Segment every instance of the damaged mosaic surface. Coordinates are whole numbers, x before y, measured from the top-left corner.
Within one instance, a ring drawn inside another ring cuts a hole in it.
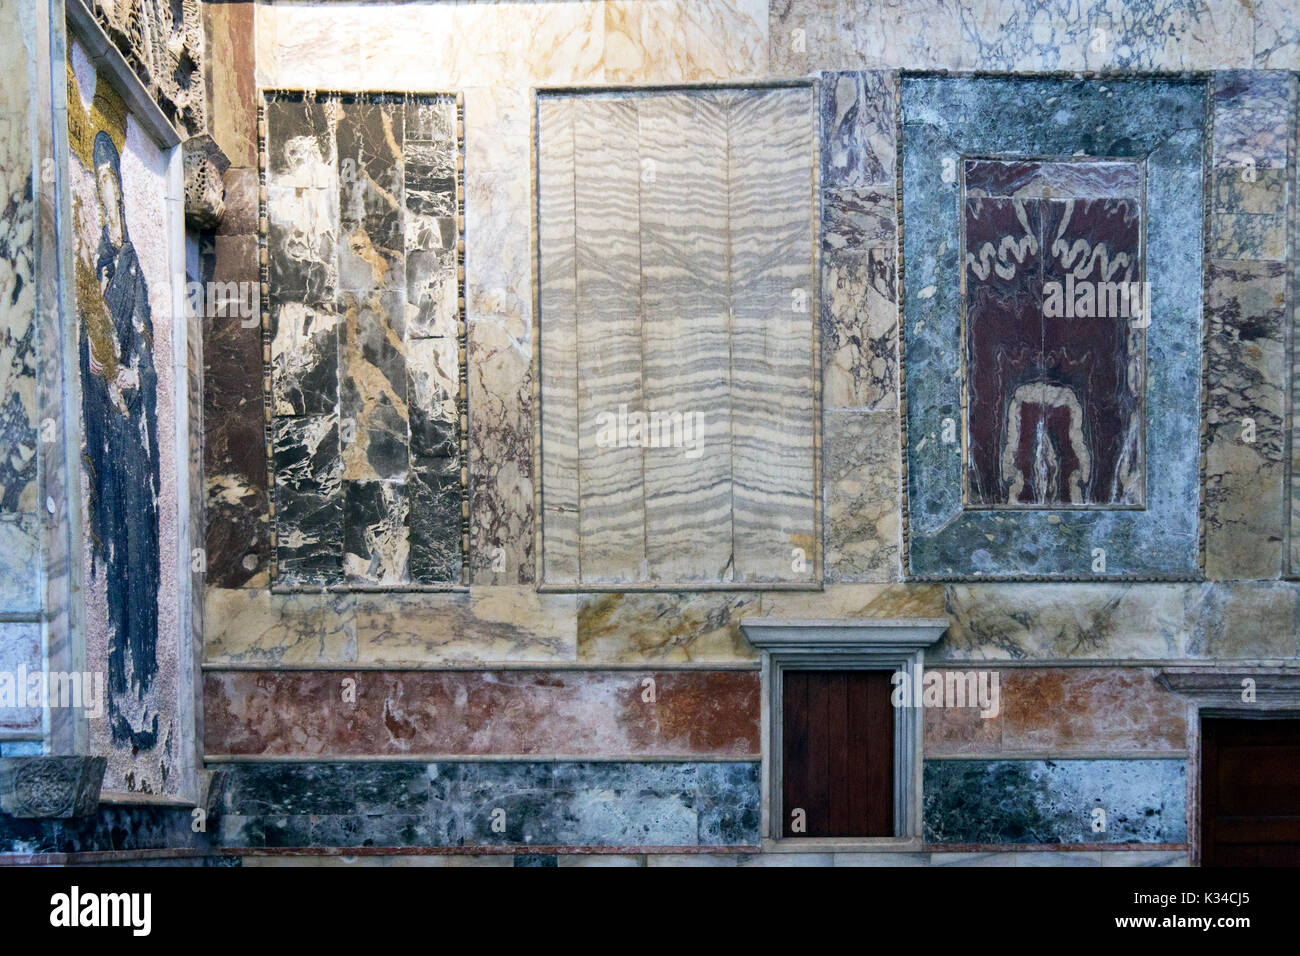
[[[167,450],[175,447],[172,295],[168,248],[167,159],[129,113],[119,93],[96,71],[80,44],[70,46],[68,64],[68,113],[78,351],[81,377],[82,493],[85,511],[86,655],[88,669],[107,673],[107,721],[90,721],[91,745],[109,756],[105,789],[169,794],[184,786],[178,766],[179,640],[177,462]]]

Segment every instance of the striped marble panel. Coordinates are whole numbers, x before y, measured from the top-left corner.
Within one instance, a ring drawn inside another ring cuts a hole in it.
[[[732,324],[731,369],[735,577],[742,581],[810,580],[814,577],[813,370],[811,322],[814,294],[811,279],[813,196],[813,107],[811,91],[798,88],[735,96],[728,110],[730,266]]]
[[[646,97],[639,103],[642,177],[640,197],[642,271],[643,409],[651,415],[652,445],[644,451],[646,542],[650,581],[728,580],[731,573],[731,463],[729,337],[728,269],[726,95],[666,95]]]
[[[551,584],[811,581],[814,577],[813,323],[814,105],[811,88],[541,96],[537,115],[542,424],[543,576]]]
[[[582,565],[588,569],[583,580],[617,582],[641,580],[645,573],[644,466],[642,448],[609,435],[608,422],[642,406],[641,260],[638,197],[641,176],[637,105],[632,99],[574,98],[575,141],[584,147],[575,155],[577,349],[578,357],[578,459]]]
[[[546,360],[541,363],[541,421],[544,542],[543,547],[543,578],[553,580],[575,580],[580,576],[578,528],[577,389],[578,376],[576,282],[576,236],[574,182],[574,101],[543,98],[538,101],[538,167],[540,310],[548,319],[540,332]]]

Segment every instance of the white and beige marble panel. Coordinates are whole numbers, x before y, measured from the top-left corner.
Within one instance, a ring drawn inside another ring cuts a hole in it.
[[[682,438],[682,445],[644,449],[645,543],[650,581],[725,580],[732,557],[732,461],[728,294],[726,286],[716,280],[728,272],[726,133],[726,100],[716,97],[654,96],[639,103],[641,181],[640,188],[643,411],[667,416],[659,437]]]
[[[814,209],[814,105],[810,88],[790,88],[757,95],[736,94],[728,110],[728,215],[730,238],[733,537],[737,581],[808,580],[814,579],[814,473],[812,316],[816,299],[811,272]]]

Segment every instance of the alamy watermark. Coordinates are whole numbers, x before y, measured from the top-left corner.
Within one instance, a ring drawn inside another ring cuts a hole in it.
[[[979,708],[980,716],[985,719],[994,719],[1000,712],[1000,685],[999,672],[995,670],[964,671],[950,670],[927,671],[921,666],[914,676],[905,671],[894,672],[891,678],[894,689],[891,694],[891,702],[895,708],[912,707]]]
[[[1145,281],[1100,282],[1089,280],[1076,280],[1072,273],[1067,273],[1064,283],[1052,280],[1043,284],[1043,315],[1049,318],[1119,318],[1132,319],[1135,327],[1144,328],[1150,324],[1150,283]]]
[[[16,671],[0,671],[0,709],[43,708],[82,709],[90,720],[103,717],[106,697],[104,674],[99,672],[28,671],[26,665],[20,665]]]
[[[253,328],[261,323],[258,305],[258,283],[249,281],[185,281],[183,284],[187,314],[191,317],[222,318],[238,318],[243,328]]]
[[[629,405],[619,404],[617,412],[603,411],[596,416],[597,430],[596,443],[599,448],[682,448],[687,458],[698,459],[703,455],[703,443],[706,427],[705,413],[701,411],[629,411]]]

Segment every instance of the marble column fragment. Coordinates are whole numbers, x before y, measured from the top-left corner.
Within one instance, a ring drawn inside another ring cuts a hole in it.
[[[206,583],[220,588],[266,584],[271,530],[263,413],[263,354],[258,325],[246,327],[243,321],[209,315],[205,310],[202,334],[205,509]],[[214,238],[210,282],[243,283],[241,300],[254,320],[261,312],[258,257],[258,92],[255,85],[254,3],[247,1],[204,5],[203,13],[207,23],[207,88],[211,95],[209,119],[213,138],[232,162],[225,174],[226,212]]]

